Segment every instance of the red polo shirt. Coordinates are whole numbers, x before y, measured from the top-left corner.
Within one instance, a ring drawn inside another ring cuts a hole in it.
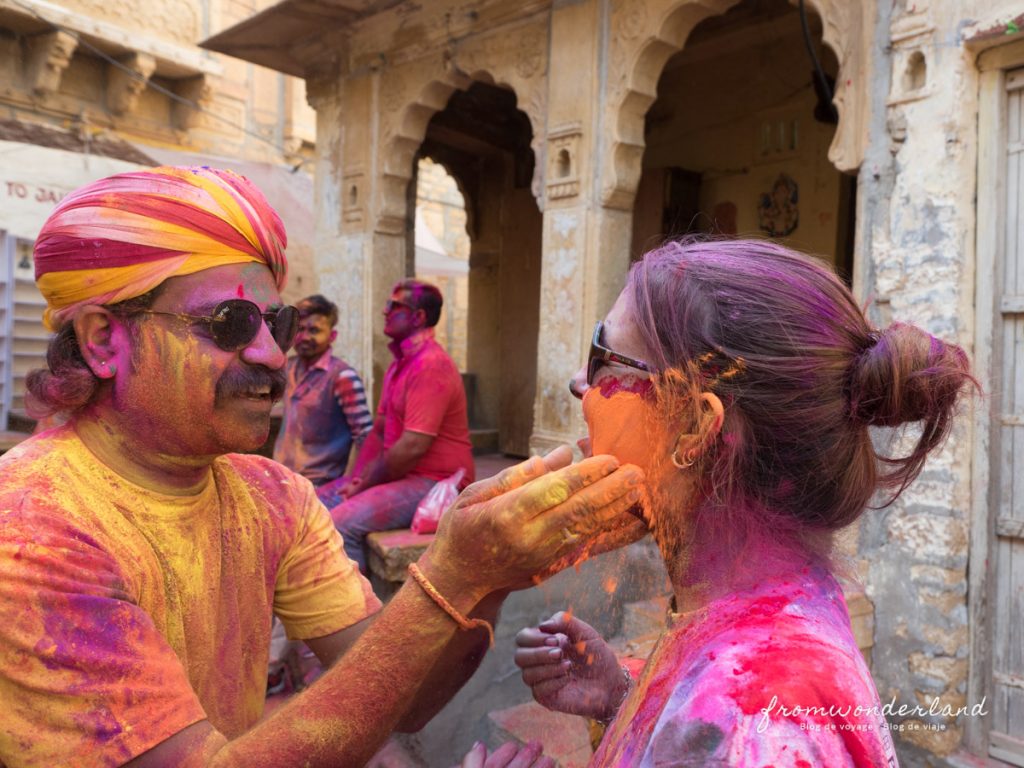
[[[474,469],[469,434],[466,397],[461,377],[452,359],[434,339],[433,328],[428,328],[400,342],[392,342],[388,345],[395,359],[385,374],[381,399],[377,415],[385,419],[383,447],[385,451],[397,442],[402,433],[407,430],[433,436],[433,442],[409,474],[438,480],[445,479],[461,467],[466,470],[462,486],[474,481]]]

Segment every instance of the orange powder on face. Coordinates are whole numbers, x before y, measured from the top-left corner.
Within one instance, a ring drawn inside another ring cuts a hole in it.
[[[656,452],[667,446],[665,430],[656,414],[656,407],[653,386],[649,381],[640,381],[629,387],[623,387],[619,381],[606,379],[602,386],[589,389],[582,400],[584,418],[588,426],[593,453],[614,455],[621,463],[636,464],[647,473],[651,465]]]
[[[668,564],[684,567],[689,555],[689,511],[693,502],[697,475],[691,471],[681,471],[672,464],[671,459],[683,422],[675,423],[668,414],[683,415],[692,398],[689,394],[670,387],[657,387],[652,380],[638,380],[625,386],[622,380],[608,377],[597,387],[589,388],[583,399],[583,414],[588,426],[594,454],[611,454],[622,462],[635,464],[643,469],[646,479],[641,507],[644,519]]]

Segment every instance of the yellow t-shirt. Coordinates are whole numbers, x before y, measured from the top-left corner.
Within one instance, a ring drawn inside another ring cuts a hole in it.
[[[251,455],[226,455],[213,462],[210,481],[198,495],[185,497],[157,494],[126,481],[97,460],[67,425],[29,440],[0,459],[0,762],[9,766],[119,766],[204,717],[229,738],[241,733],[258,721],[263,709],[272,612],[279,617],[293,640],[320,637],[348,627],[378,610],[381,605],[344,551],[341,540],[309,482],[274,462]]]

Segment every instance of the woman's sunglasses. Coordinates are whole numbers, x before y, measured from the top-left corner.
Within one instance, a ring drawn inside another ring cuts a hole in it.
[[[603,321],[598,321],[595,326],[588,358],[587,375],[587,385],[592,387],[596,374],[602,365],[611,362],[648,372],[654,369],[646,362],[617,353],[602,345],[603,329]]]
[[[293,344],[298,329],[299,313],[294,306],[285,306],[270,312],[263,313],[255,303],[244,299],[229,299],[218,304],[210,316],[200,316],[143,309],[130,312],[136,314],[165,315],[195,324],[205,324],[209,326],[212,339],[219,348],[226,351],[235,351],[245,348],[256,338],[264,321],[282,352],[287,352]]]

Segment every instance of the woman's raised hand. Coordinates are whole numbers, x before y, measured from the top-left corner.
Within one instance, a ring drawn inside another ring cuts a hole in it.
[[[549,709],[605,721],[612,719],[625,698],[629,686],[613,651],[591,626],[565,612],[559,612],[538,626],[521,630],[516,637],[517,650],[514,659],[521,670],[524,683],[530,687],[536,701]]]

